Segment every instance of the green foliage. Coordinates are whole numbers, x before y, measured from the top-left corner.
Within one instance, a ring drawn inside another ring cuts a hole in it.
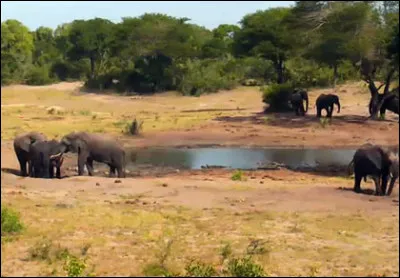
[[[268,111],[290,111],[291,109],[288,103],[290,99],[290,95],[291,95],[294,89],[293,85],[290,83],[285,83],[283,84],[274,84],[261,88],[263,94],[262,97],[263,102],[269,105]]]
[[[1,236],[7,235],[14,234],[21,232],[24,226],[23,225],[20,219],[19,214],[10,208],[6,207],[7,206],[2,206],[1,209]]]
[[[181,81],[177,89],[185,95],[199,95],[204,93],[215,92],[223,89],[228,90],[233,88],[238,85],[243,76],[239,66],[234,59],[226,59],[217,61],[211,60],[198,60],[188,61],[184,66],[184,78],[181,78]]]
[[[185,268],[186,272],[186,276],[191,277],[210,277],[215,276],[215,275],[217,272],[214,268],[213,266],[205,264],[205,263],[192,260]]]
[[[86,264],[86,260],[82,260],[77,257],[73,255],[68,255],[66,258],[63,268],[66,272],[69,278],[70,277],[83,277],[86,275],[83,275],[85,270],[87,266]]]
[[[228,266],[228,270],[231,276],[236,277],[261,277],[265,276],[264,271],[261,265],[258,264],[253,262],[252,258],[250,256],[246,256],[242,258],[234,258],[229,261]]]
[[[54,81],[49,75],[49,71],[47,67],[39,67],[33,66],[29,71],[27,74],[26,79],[26,84],[31,85],[43,85],[50,84]]]
[[[231,180],[236,181],[242,181],[244,178],[244,173],[240,170],[238,170],[234,172],[231,178]]]

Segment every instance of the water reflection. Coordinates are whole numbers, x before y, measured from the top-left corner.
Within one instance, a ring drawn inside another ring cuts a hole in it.
[[[351,160],[355,151],[354,149],[331,149],[327,150],[315,149],[276,149],[254,148],[205,148],[183,149],[167,148],[163,149],[159,148],[155,149],[128,150],[128,163],[127,168],[143,165],[162,167],[170,167],[188,169],[199,169],[203,166],[208,165],[215,165],[238,169],[254,169],[258,167],[272,162],[281,163],[293,168],[304,168],[320,166],[347,166]]]

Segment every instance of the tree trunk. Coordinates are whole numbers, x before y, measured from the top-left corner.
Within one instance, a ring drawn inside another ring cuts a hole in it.
[[[367,75],[367,80],[369,89],[371,94],[371,99],[369,105],[369,111],[372,119],[376,119],[378,118],[378,114],[382,105],[386,99],[389,93],[389,91],[391,79],[395,71],[393,68],[388,74],[386,78],[385,83],[380,86],[377,88],[374,83],[371,77]],[[384,92],[382,96],[380,97],[379,93],[379,89],[384,85],[385,85]]]
[[[279,84],[283,84],[284,82],[284,69],[283,60],[279,59],[276,64],[277,79],[277,83]]]
[[[92,79],[94,79],[95,73],[94,75],[95,71],[95,59],[92,57],[90,57],[91,74],[90,77]]]
[[[338,66],[335,64],[333,67],[333,88],[337,88],[336,87],[338,76]]]

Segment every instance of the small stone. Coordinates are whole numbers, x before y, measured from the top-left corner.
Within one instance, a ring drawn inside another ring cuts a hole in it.
[[[114,183],[122,183],[122,181],[120,180],[115,180]]]
[[[265,182],[261,181],[260,180],[260,184],[263,184]]]
[[[162,187],[168,187],[168,184],[166,183],[164,183],[163,182]]]
[[[149,203],[145,202],[142,202],[143,205],[147,205]]]
[[[100,183],[96,182],[96,186],[100,186]]]

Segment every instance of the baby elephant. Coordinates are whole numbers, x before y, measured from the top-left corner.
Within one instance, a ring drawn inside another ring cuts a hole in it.
[[[30,177],[47,178],[54,178],[54,168],[56,168],[56,177],[61,179],[61,168],[63,161],[62,155],[65,150],[65,146],[59,142],[55,140],[45,141],[36,142],[31,145],[30,152],[30,156],[32,160],[30,172]]]
[[[317,117],[321,117],[322,108],[323,110],[324,108],[327,112],[327,117],[331,118],[334,106],[335,103],[338,107],[337,113],[340,113],[340,105],[339,98],[337,95],[333,94],[322,94],[316,99]]]

